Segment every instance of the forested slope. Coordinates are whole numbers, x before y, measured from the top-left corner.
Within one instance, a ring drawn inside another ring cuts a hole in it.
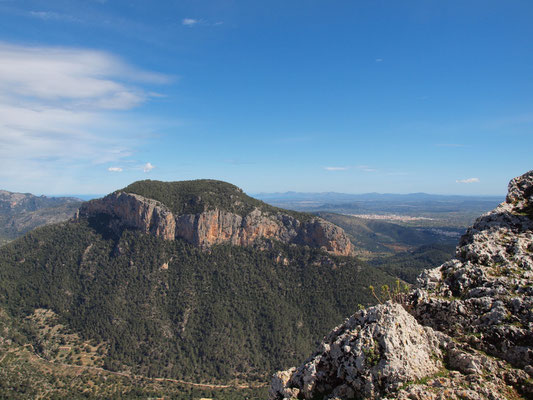
[[[147,234],[125,230],[120,237],[105,236],[86,222],[79,221],[40,228],[0,250],[0,302],[14,317],[23,318],[37,308],[51,309],[58,314],[61,322],[84,338],[106,343],[107,352],[104,358],[104,367],[113,370],[130,370],[147,375],[225,380],[233,378],[262,379],[274,370],[298,361],[312,349],[315,340],[323,335],[329,327],[342,322],[344,316],[354,311],[359,303],[366,304],[373,301],[368,289],[369,284],[391,283],[394,279],[382,272],[365,266],[352,257],[338,257],[304,246],[278,244],[268,249],[253,247],[215,246],[209,251],[203,251],[181,240],[168,241]]]

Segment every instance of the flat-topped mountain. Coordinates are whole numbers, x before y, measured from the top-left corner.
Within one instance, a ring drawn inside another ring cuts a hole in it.
[[[314,340],[359,305],[373,302],[368,285],[395,282],[393,277],[350,256],[352,246],[342,229],[313,215],[282,210],[250,198],[234,185],[216,181],[161,182],[143,180],[98,200],[83,203],[75,219],[37,229],[0,248],[0,307],[12,321],[24,321],[21,336],[45,359],[55,363],[80,362],[86,366],[150,376],[224,383],[235,380],[264,380],[272,371],[289,366],[313,349]],[[99,353],[80,359],[73,353],[69,359],[63,348],[73,335],[99,349]],[[0,344],[8,340],[0,331]]]
[[[273,378],[270,399],[416,399],[420,400],[447,399],[456,400],[533,399],[533,170],[510,181],[507,199],[494,210],[480,217],[460,240],[455,258],[434,269],[427,270],[420,275],[417,286],[408,294],[386,289],[382,297],[383,304],[357,312],[326,336],[313,355],[302,366],[277,373]]]
[[[72,217],[81,203],[81,200],[70,197],[58,197],[36,196],[29,193],[16,193],[3,190],[0,190],[0,244],[14,239],[39,226],[64,221]]]
[[[133,229],[152,234],[167,240],[181,238],[198,247],[205,249],[217,244],[227,244],[247,246],[261,242],[279,241],[283,243],[303,245],[320,248],[337,255],[353,255],[353,247],[348,237],[341,228],[318,217],[308,214],[280,209],[248,196],[239,188],[225,182],[210,180],[201,180],[177,182],[164,182],[147,180],[134,183],[101,199],[93,200],[83,204],[77,216],[79,220],[89,220],[102,226],[117,234],[124,229]]]

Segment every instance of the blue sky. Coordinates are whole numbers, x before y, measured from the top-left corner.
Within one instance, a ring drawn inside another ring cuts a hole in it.
[[[0,189],[38,193],[107,193],[140,179],[174,180],[212,178],[233,182],[249,193],[283,191],[311,191],[471,194],[504,194],[508,180],[533,168],[533,3],[529,1],[400,1],[392,0],[308,1],[192,0],[188,1],[52,0],[44,1],[0,0]]]

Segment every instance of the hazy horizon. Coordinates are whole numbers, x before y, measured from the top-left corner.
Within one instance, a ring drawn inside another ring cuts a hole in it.
[[[496,199],[497,198],[504,200],[507,195],[504,193],[497,195],[478,194],[474,195],[432,193],[419,192],[415,193],[393,193],[367,192],[355,193],[333,192],[302,192],[289,191],[285,192],[268,192],[250,193],[246,192],[249,196],[261,199],[264,196],[270,196],[273,200],[275,195],[285,195],[289,194],[314,196],[312,195],[329,195],[327,194],[335,195],[358,196],[374,195],[383,196],[404,196],[421,195],[449,197],[480,198]],[[73,197],[85,200],[89,200],[105,196],[110,193],[93,194],[80,194],[60,193],[56,194],[38,193],[40,194],[31,193],[37,196],[58,197]]]

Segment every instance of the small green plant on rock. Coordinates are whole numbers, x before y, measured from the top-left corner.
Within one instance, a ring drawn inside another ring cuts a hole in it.
[[[373,346],[366,349],[362,349],[365,356],[365,360],[367,364],[371,367],[372,367],[376,366],[379,362],[381,358],[381,356],[379,350],[379,344],[374,339],[373,344]]]
[[[370,290],[373,296],[378,302],[380,305],[387,301],[392,301],[393,303],[397,303],[405,307],[408,305],[409,285],[404,283],[402,284],[398,278],[396,284],[392,289],[386,284],[381,286],[381,297],[376,294],[374,286],[369,286],[369,290]]]

